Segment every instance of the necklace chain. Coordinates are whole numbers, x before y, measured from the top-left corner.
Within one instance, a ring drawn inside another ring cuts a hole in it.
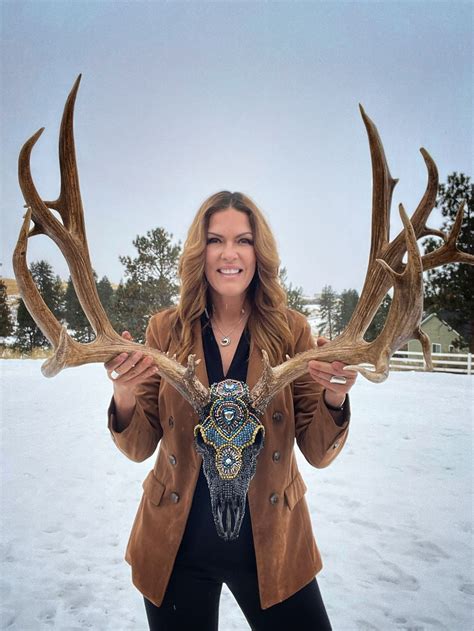
[[[242,321],[245,315],[245,309],[242,309],[242,314],[240,318],[236,324],[228,334],[225,334],[222,330],[217,323],[218,322],[214,319],[213,318],[213,322],[223,337],[220,339],[220,343],[222,346],[226,346],[230,345],[232,340],[230,336],[236,329]]]

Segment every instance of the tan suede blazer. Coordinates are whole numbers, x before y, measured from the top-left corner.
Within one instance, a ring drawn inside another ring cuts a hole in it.
[[[284,600],[309,583],[323,566],[314,538],[308,508],[304,495],[307,489],[297,466],[294,450],[295,439],[306,459],[314,466],[320,468],[328,466],[340,452],[347,438],[350,412],[347,398],[344,411],[344,424],[338,427],[325,405],[321,389],[307,374],[283,390],[273,399],[262,418],[265,429],[265,444],[259,456],[255,475],[250,484],[248,496],[257,565],[260,602],[263,610]],[[116,431],[113,402],[109,410],[109,429],[118,448],[130,459],[139,462],[149,457],[159,448],[154,467],[143,482],[143,494],[128,542],[125,558],[132,568],[132,582],[153,604],[161,605],[185,528],[202,460],[195,450],[193,430],[198,421],[196,413],[174,388],[156,376],[143,387],[130,425],[120,433]],[[170,345],[169,317],[172,310],[165,310],[152,317],[147,330],[147,344],[172,354],[177,350]],[[314,347],[315,343],[306,319],[296,311],[288,310],[288,321],[295,338],[291,355]],[[251,342],[247,380],[250,389],[258,381],[262,368],[261,353]],[[193,352],[202,360],[197,367],[197,376],[204,385],[208,385],[199,320],[194,329],[195,346]],[[280,457],[272,458],[278,450]]]

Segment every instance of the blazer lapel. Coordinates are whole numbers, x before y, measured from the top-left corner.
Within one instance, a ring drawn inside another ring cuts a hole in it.
[[[261,350],[257,348],[252,339],[251,341],[249,355],[249,360],[247,374],[247,384],[250,390],[254,387],[260,377],[262,373],[263,368],[262,355]]]
[[[199,318],[194,322],[193,329],[193,334],[194,344],[191,352],[195,355],[195,360],[200,360],[198,365],[196,367],[196,376],[207,389],[209,384],[205,360],[202,338],[201,323]]]

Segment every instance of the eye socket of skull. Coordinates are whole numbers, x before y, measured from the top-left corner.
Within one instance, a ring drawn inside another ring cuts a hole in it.
[[[265,431],[263,427],[260,427],[257,432],[255,436],[254,445],[259,449],[263,446]]]
[[[195,435],[195,442],[197,447],[200,451],[201,452],[206,449],[206,444],[203,438],[202,433],[201,427],[199,425],[194,429]]]

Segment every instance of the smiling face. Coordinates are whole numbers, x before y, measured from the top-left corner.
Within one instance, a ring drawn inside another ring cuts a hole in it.
[[[205,274],[212,292],[224,297],[232,298],[237,297],[244,297],[256,270],[256,257],[253,242],[253,234],[247,213],[238,211],[232,208],[213,213],[209,221],[206,251]]]

